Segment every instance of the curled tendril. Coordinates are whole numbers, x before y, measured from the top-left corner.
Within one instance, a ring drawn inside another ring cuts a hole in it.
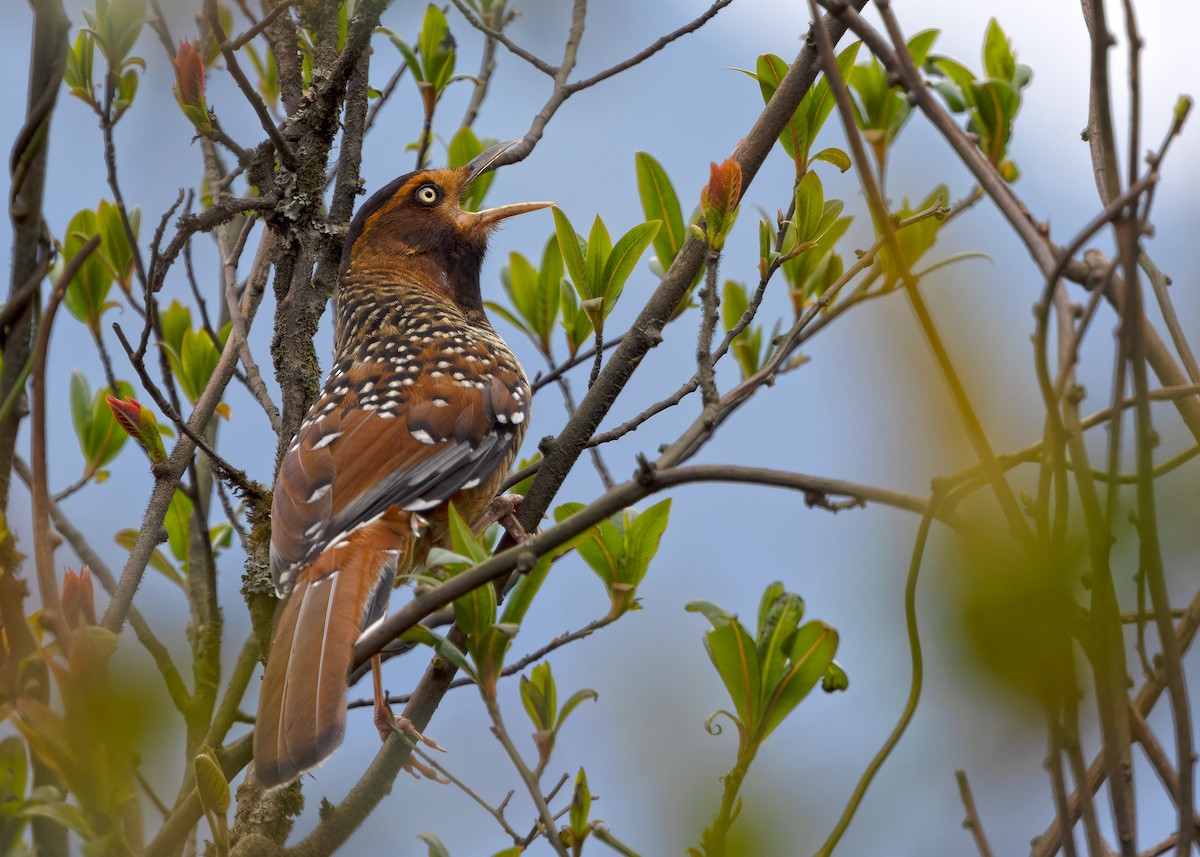
[[[705,721],[704,727],[707,733],[714,736],[718,736],[722,734],[724,730],[716,721],[717,717],[723,715],[727,718],[738,728],[739,734],[742,730],[742,725],[735,715],[728,711],[723,709],[719,709],[709,716]]]

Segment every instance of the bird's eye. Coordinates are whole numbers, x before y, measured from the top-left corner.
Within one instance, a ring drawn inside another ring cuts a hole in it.
[[[440,189],[436,186],[432,184],[423,184],[415,191],[415,197],[418,202],[423,205],[430,206],[437,204],[440,200],[442,195]]]

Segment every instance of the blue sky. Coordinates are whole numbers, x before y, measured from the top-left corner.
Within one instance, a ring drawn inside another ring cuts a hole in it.
[[[720,800],[719,776],[733,763],[735,737],[706,735],[704,717],[729,703],[700,643],[705,624],[682,607],[698,597],[751,617],[764,585],[777,578],[805,597],[810,615],[838,627],[849,692],[811,698],[773,735],[746,782],[744,823],[777,838],[769,853],[809,853],[823,841],[866,763],[891,728],[907,691],[909,667],[901,598],[916,518],[877,507],[831,515],[804,507],[802,497],[759,488],[693,487],[677,491],[670,530],[640,592],[644,610],[552,658],[561,694],[592,686],[601,696],[571,716],[549,776],[586,766],[598,816],[643,855],[677,853],[694,843]],[[647,150],[664,164],[688,213],[707,177],[708,163],[728,156],[762,109],[756,85],[733,70],[768,52],[794,58],[808,20],[807,3],[738,0],[706,26],[635,69],[566,102],[529,160],[501,172],[488,195],[493,203],[552,198],[581,230],[597,212],[618,233],[642,220],[634,179],[634,152]],[[1051,817],[1040,716],[1032,706],[1005,705],[966,650],[956,594],[964,587],[947,532],[935,530],[918,602],[928,657],[926,688],[910,732],[877,778],[839,854],[973,854],[953,779],[955,768],[966,769],[995,849],[1020,852]],[[723,428],[697,460],[762,465],[923,493],[931,477],[966,467],[973,459],[909,309],[898,296],[853,311],[805,349],[812,361],[760,395]],[[1010,151],[1023,173],[1015,189],[1062,244],[1099,210],[1085,143],[1087,35],[1075,3],[942,4],[912,1],[894,4],[907,33],[939,26],[937,50],[976,68],[987,18],[996,13],[1023,61],[1034,68]],[[931,276],[924,291],[997,449],[1018,449],[1041,435],[1029,337],[1041,276],[986,200],[948,228],[929,258],[969,249],[987,252],[992,261],[967,261]],[[170,93],[169,66],[148,32],[138,44],[149,65],[137,102],[116,133],[125,199],[142,207],[146,234],[179,190],[200,178],[199,150]],[[347,847],[347,854],[386,841],[396,854],[422,853],[415,832],[436,832],[456,856],[491,853],[505,844],[499,827],[456,789],[403,780]],[[1200,306],[1186,272],[1195,266],[1197,135],[1190,126],[1170,154],[1155,204],[1157,232],[1147,247],[1176,282],[1174,296],[1188,332],[1200,335]],[[75,211],[107,197],[98,129],[87,107],[63,94],[52,131],[46,219],[59,234]],[[1197,89],[1194,73],[1180,73],[1200,12],[1143,4],[1144,146],[1157,146],[1178,92]],[[472,690],[448,695],[428,732],[451,750],[445,764],[495,802],[518,783]],[[705,3],[594,3],[579,60],[580,75],[605,68],[699,13]],[[69,499],[65,507],[115,569],[125,560],[110,534],[137,524],[151,480],[128,450],[115,462],[113,479]],[[971,189],[969,178],[934,132],[916,116],[900,136],[889,169],[888,198],[917,200],[942,181],[958,199]],[[580,563],[561,563],[514,646],[517,655],[606,612],[602,587]],[[82,466],[69,426],[66,380],[72,367],[101,378],[84,328],[63,314],[52,354],[53,489],[73,482]],[[491,95],[475,127],[482,136],[520,138],[550,92],[549,80],[501,49]],[[365,146],[363,172],[368,193],[411,167],[420,114],[414,85],[405,78]],[[691,376],[696,314],[671,325],[605,423],[615,425]],[[748,192],[721,274],[748,284],[757,280],[756,209],[786,208],[793,167],[778,147]],[[1179,598],[1187,598],[1200,507],[1194,465],[1164,481],[1164,536]],[[321,794],[338,801],[376,751],[375,730],[365,712],[351,715],[348,742],[305,786],[310,806],[297,829],[311,830]],[[234,420],[221,428],[220,449],[259,480],[269,481],[274,442],[265,418],[239,387],[229,388]],[[545,211],[510,221],[496,237],[484,273],[485,290],[499,297],[499,269],[513,250],[535,258],[553,229]],[[617,479],[632,473],[635,455],[674,438],[699,409],[690,399],[604,452]],[[509,32],[515,40],[555,62],[567,27],[566,4],[531,0]],[[186,608],[170,585],[149,575],[137,602],[181,654]],[[1108,398],[1112,314],[1102,308],[1081,375],[1093,410]],[[262,136],[250,109],[223,77],[210,83],[209,103],[235,138],[250,143]],[[232,549],[220,561],[229,660],[235,656],[248,625],[239,595],[241,557]],[[0,73],[8,81],[25,81],[29,11],[20,3],[0,30]],[[827,196],[841,196],[857,218],[842,253],[870,243],[856,180],[822,171]],[[1146,844],[1171,825],[1151,774],[1140,766],[1139,804]],[[566,414],[550,388],[538,395],[528,447],[559,429]],[[620,330],[657,281],[643,263],[629,282],[609,329]],[[11,140],[25,109],[21,85],[0,88],[0,136]],[[469,83],[453,86],[440,107],[434,130],[448,140],[466,104]],[[388,688],[406,690],[427,663],[421,652],[387,666]],[[1164,458],[1188,445],[1178,420],[1167,408],[1156,409]],[[587,501],[600,485],[583,458],[558,499]],[[451,12],[461,72],[474,72],[479,39]],[[381,86],[400,56],[378,38],[371,82]],[[164,793],[172,793],[183,762],[172,749],[154,772]],[[420,4],[397,4],[384,23],[401,33],[413,31]],[[271,299],[268,294],[252,346],[265,372]],[[195,247],[200,282],[215,283],[215,257],[202,239]],[[533,375],[541,362],[519,335],[497,323]],[[526,732],[514,683],[503,691],[513,734]],[[777,282],[760,315],[768,322],[791,311]],[[169,4],[176,36],[192,34],[190,6]],[[518,795],[509,814],[518,829],[532,821],[532,807]],[[14,528],[25,533],[24,494],[14,497]],[[183,299],[188,290],[177,267],[166,291]],[[1124,47],[1114,51],[1113,79],[1124,82]],[[822,143],[840,146],[837,122],[830,120]],[[10,228],[0,222],[0,253],[8,261]],[[317,350],[327,361],[332,340],[326,323]],[[718,376],[726,388],[737,380],[730,364]],[[1113,105],[1121,118],[1128,100],[1120,87]],[[1089,727],[1085,750],[1098,749]],[[76,564],[65,548],[58,563]]]

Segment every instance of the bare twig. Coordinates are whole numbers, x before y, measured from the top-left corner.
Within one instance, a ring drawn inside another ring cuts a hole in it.
[[[975,840],[977,849],[981,857],[992,857],[992,852],[981,824],[965,771],[957,770],[955,776],[966,814],[966,818],[963,823],[963,827],[970,830]]]
[[[295,156],[277,128],[261,96],[246,77],[240,66],[219,18],[217,0],[205,0],[205,13],[226,62],[228,70],[259,119],[260,123],[278,154],[283,165],[290,170],[295,170],[297,165]]]

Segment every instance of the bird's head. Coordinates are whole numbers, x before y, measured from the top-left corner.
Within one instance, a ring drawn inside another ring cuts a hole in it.
[[[478,303],[479,273],[489,237],[502,219],[553,205],[544,201],[508,204],[476,212],[464,210],[459,203],[474,180],[494,167],[499,156],[516,144],[514,140],[491,147],[464,166],[456,169],[421,170],[402,175],[372,195],[360,208],[349,227],[341,264],[341,273],[382,273],[417,278],[421,283],[439,291],[447,291],[456,302]]]

